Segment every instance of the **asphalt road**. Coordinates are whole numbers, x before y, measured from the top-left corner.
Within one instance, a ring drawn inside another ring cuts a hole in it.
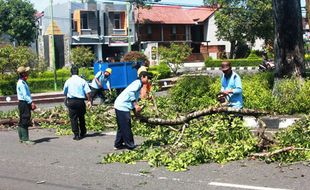
[[[169,172],[164,167],[156,168],[151,168],[144,161],[133,165],[119,164],[120,163],[106,165],[98,164],[104,155],[111,152],[115,152],[113,149],[113,142],[115,137],[112,133],[94,134],[90,133],[88,137],[79,141],[73,141],[71,136],[55,136],[53,131],[46,129],[34,129],[30,131],[30,137],[38,143],[36,145],[30,146],[19,144],[16,131],[4,131],[0,132],[0,190],[34,190],[38,189],[43,190],[71,190],[75,189],[79,190],[98,189],[114,190],[125,189],[161,189],[159,190],[174,189],[182,190],[195,189],[223,190],[234,189],[279,190],[287,189],[302,190],[308,190],[310,186],[310,167],[300,164],[280,168],[275,164],[269,164],[259,161],[237,161],[224,165],[212,164],[207,164],[191,167],[189,171],[183,172]],[[136,137],[135,140],[140,144],[142,139]]]

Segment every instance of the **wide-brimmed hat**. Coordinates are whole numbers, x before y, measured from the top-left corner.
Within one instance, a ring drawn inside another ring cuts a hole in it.
[[[108,68],[104,71],[107,72],[110,74],[112,74],[112,69],[110,68]]]
[[[18,66],[17,73],[21,74],[22,73],[28,72],[30,69],[30,67],[20,66],[19,68]]]

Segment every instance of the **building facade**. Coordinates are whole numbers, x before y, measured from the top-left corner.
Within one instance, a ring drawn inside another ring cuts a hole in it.
[[[119,61],[132,45],[136,43],[134,22],[132,9],[132,5],[124,3],[109,3],[105,2],[91,3],[84,3],[70,2],[63,4],[58,4],[53,6],[53,23],[51,16],[51,9],[47,8],[42,19],[42,24],[40,27],[43,33],[38,37],[39,51],[39,55],[45,58],[50,64],[50,54],[51,41],[48,40],[52,34],[50,30],[54,28],[56,66],[59,68],[66,65],[70,64],[70,49],[79,46],[85,46],[90,48],[96,55],[96,60],[106,60],[106,58],[112,58],[116,61]],[[61,55],[61,50],[65,53]]]

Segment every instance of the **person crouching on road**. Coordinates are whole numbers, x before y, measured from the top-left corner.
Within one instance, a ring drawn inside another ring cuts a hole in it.
[[[231,107],[235,108],[240,109],[243,107],[242,88],[241,78],[240,77],[237,73],[233,72],[231,66],[230,62],[223,61],[221,65],[221,69],[223,73],[222,77],[221,78],[221,93],[223,93],[226,97],[228,101],[228,106]]]
[[[110,80],[110,75],[112,74],[112,70],[111,68],[107,68],[104,72],[102,71],[97,72],[97,73],[92,81],[91,85],[90,83],[91,95],[91,103],[93,106],[93,101],[97,95],[103,99],[104,99],[103,88],[103,84],[106,84],[107,87],[110,93],[111,93]]]
[[[133,134],[131,128],[131,121],[130,110],[134,109],[135,113],[139,113],[141,111],[141,107],[138,104],[139,97],[140,95],[140,91],[143,86],[144,85],[148,83],[151,75],[147,72],[146,71],[142,71],[139,76],[139,79],[136,80],[131,83],[116,99],[114,105],[115,110],[116,114],[116,118],[118,127],[115,141],[114,145],[115,149],[117,149],[126,148],[131,150],[135,148],[136,146],[134,142]]]
[[[22,66],[17,69],[18,76],[19,74],[19,79],[17,83],[16,89],[17,93],[17,97],[19,101],[18,105],[19,115],[19,125],[17,131],[18,129],[19,141],[22,143],[28,144],[30,145],[35,144],[34,142],[29,140],[29,133],[28,128],[30,125],[31,114],[31,110],[35,110],[37,108],[36,107],[35,103],[33,103],[28,85],[26,81],[27,81],[29,74],[30,67],[26,67]]]
[[[69,110],[69,116],[70,118],[72,131],[74,135],[73,139],[76,140],[80,140],[86,135],[87,131],[85,124],[85,117],[86,109],[85,100],[87,96],[87,106],[91,106],[90,97],[90,91],[91,91],[88,84],[85,80],[78,76],[78,67],[74,66],[72,66],[71,70],[71,74],[72,76],[65,82],[63,90],[65,97],[66,95],[67,101],[66,99],[66,104]]]

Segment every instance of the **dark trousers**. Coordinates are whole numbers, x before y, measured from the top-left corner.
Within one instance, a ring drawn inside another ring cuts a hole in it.
[[[23,128],[28,128],[30,126],[31,112],[31,104],[29,104],[25,101],[19,101],[18,107],[19,113],[19,126]]]
[[[67,106],[69,110],[69,115],[71,123],[72,133],[73,131],[74,135],[80,136],[84,136],[86,134],[87,130],[85,126],[85,120],[86,106],[84,100],[85,99],[69,98],[67,101]]]
[[[90,94],[91,99],[91,103],[93,106],[93,101],[96,97],[98,95],[103,101],[105,97],[103,91],[104,93],[103,89],[97,89],[90,86],[91,91]]]
[[[118,127],[116,137],[114,146],[117,148],[119,148],[123,146],[123,142],[127,148],[130,149],[134,149],[135,147],[132,130],[131,129],[131,119],[130,112],[122,111],[115,109],[116,114],[116,118]]]

